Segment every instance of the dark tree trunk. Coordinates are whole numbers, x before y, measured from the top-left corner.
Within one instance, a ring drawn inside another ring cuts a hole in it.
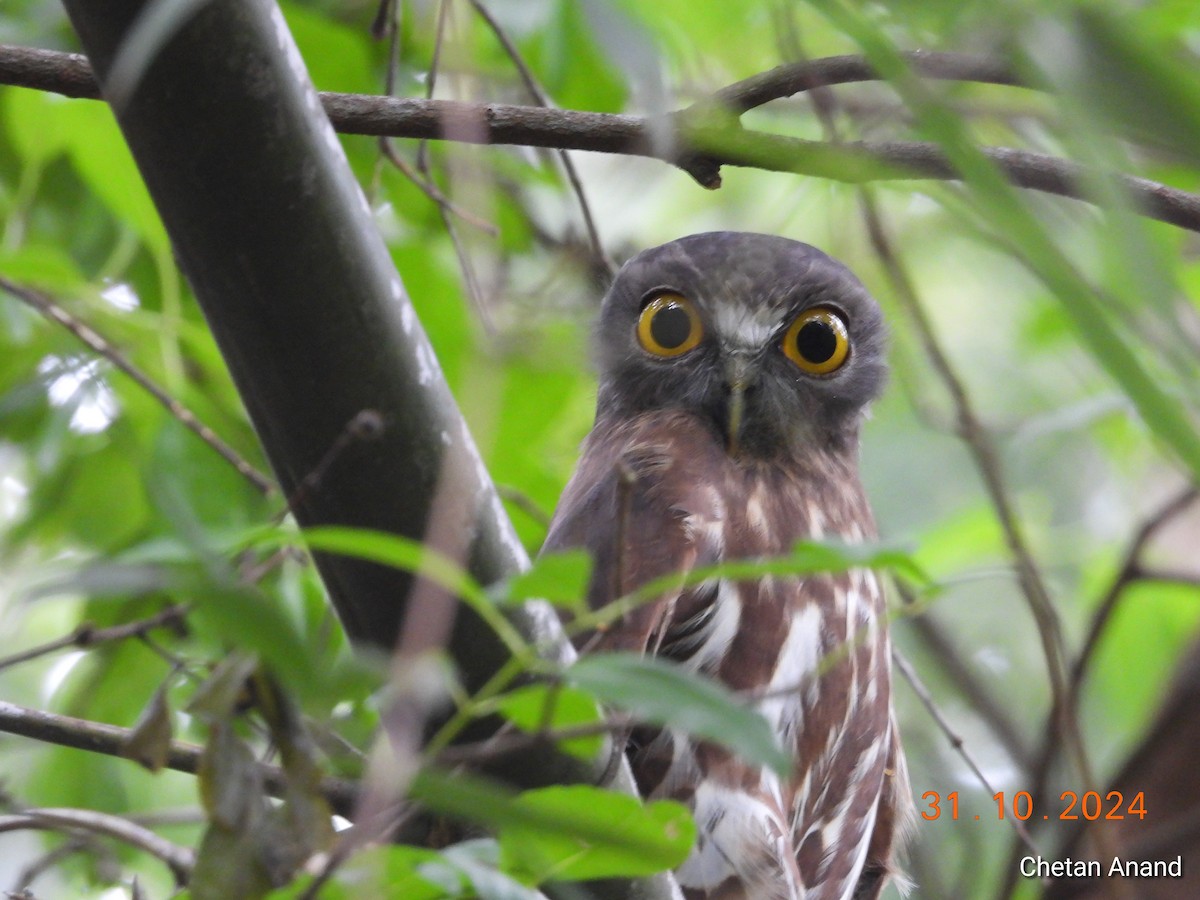
[[[338,524],[381,530],[425,541],[463,560],[476,580],[488,585],[526,562],[389,256],[275,6],[265,0],[218,0],[197,4],[146,3],[141,0],[64,0],[69,14],[145,180],[284,492],[291,497],[326,458],[353,419],[369,409],[380,412],[385,428],[375,440],[350,440],[313,486],[300,489],[294,512],[302,525]],[[317,554],[318,567],[345,628],[356,642],[393,648],[414,583],[407,573],[343,557]],[[448,646],[468,687],[478,686],[506,660],[507,652],[490,628],[464,607],[458,609]],[[548,750],[529,754],[502,773],[518,786],[593,778],[595,769]],[[668,878],[607,884],[604,896],[667,898]],[[160,37],[140,14],[150,9],[189,8],[194,14]],[[547,628],[522,611],[513,620],[527,638]]]

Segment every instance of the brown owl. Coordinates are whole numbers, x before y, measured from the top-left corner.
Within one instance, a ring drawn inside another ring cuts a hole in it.
[[[725,561],[784,555],[803,538],[859,542],[875,536],[873,518],[858,476],[859,423],[885,381],[884,326],[876,302],[846,267],[809,245],[774,236],[723,232],[690,236],[641,253],[622,267],[604,301],[597,333],[600,381],[595,422],[552,522],[545,549],[587,548],[595,561],[588,602],[597,608],[657,577]],[[857,569],[848,573],[735,581],[719,579],[662,596],[591,640],[593,648],[655,653],[752,695],[795,761],[789,778],[747,763],[723,748],[666,729],[634,731],[627,752],[644,796],[679,800],[691,807],[698,829],[697,843],[676,875],[687,897],[774,900],[876,898],[893,869],[893,852],[910,795],[891,705],[890,649],[883,594],[873,572]]]

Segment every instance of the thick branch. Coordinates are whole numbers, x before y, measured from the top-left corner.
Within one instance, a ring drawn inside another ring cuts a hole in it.
[[[140,30],[147,0],[63,1],[101,84],[138,64],[137,77],[124,81],[113,110],[286,497],[301,526],[346,525],[404,535],[465,564],[476,581],[491,585],[527,562],[361,192],[319,104],[278,7],[268,0],[209,0],[153,47]],[[467,691],[477,690],[512,658],[490,624],[427,581],[390,567],[319,552],[315,560],[346,630],[356,642],[392,650],[403,621],[420,626],[414,607],[447,609],[452,631],[447,643]],[[547,748],[493,773],[521,787],[592,780],[595,767]],[[514,612],[512,625],[528,641],[565,654],[570,650],[550,610],[531,606]],[[671,895],[671,878],[662,875],[614,884],[600,896],[663,898]],[[368,410],[379,410],[383,433],[370,442],[358,441],[331,455],[346,427]],[[631,778],[620,785],[633,794]]]
[[[732,119],[715,121],[699,111],[656,118],[497,104],[477,104],[323,92],[320,98],[334,127],[342,133],[425,139],[444,139],[481,144],[504,144],[646,156],[681,166],[707,187],[718,186],[720,165],[734,165],[815,176],[851,183],[920,179],[955,180],[959,176],[936,144],[910,141],[829,143],[809,141],[742,129]],[[737,111],[816,86],[819,74],[821,86],[873,78],[871,67],[859,57],[836,57],[779,68],[736,84],[715,95]],[[97,97],[97,91],[83,56],[0,45],[0,82],[58,92],[71,97]],[[1014,185],[1091,203],[1083,186],[1087,168],[1060,158],[1009,148],[987,148],[984,152]],[[1134,207],[1145,216],[1200,232],[1200,196],[1139,177],[1120,175],[1116,179]],[[910,60],[926,77],[1017,84],[1000,62],[952,54],[914,54]]]
[[[435,494],[461,514],[461,551],[477,580],[488,584],[519,566],[524,556],[507,520],[493,512],[499,504],[357,184],[331,138],[307,83],[296,77],[295,60],[282,51],[286,30],[272,3],[212,0],[155,55],[145,76],[115,113],[283,490],[302,525],[349,524],[424,539]],[[412,578],[394,569],[318,554],[317,563],[348,632],[355,639],[392,647]],[[104,4],[65,4],[103,84],[142,5],[134,0]],[[469,686],[486,680],[507,655],[488,627],[464,614],[454,648]],[[324,464],[349,424],[372,408],[383,416],[383,436],[344,447],[332,465]],[[308,480],[315,469],[321,472],[317,488]],[[74,59],[66,69],[78,76]]]

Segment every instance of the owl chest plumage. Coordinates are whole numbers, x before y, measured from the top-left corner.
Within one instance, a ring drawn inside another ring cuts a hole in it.
[[[890,707],[890,671],[882,592],[872,572],[857,570],[848,573],[763,576],[745,580],[719,579],[667,595],[629,615],[597,640],[600,649],[655,653],[715,678],[756,704],[796,760],[789,779],[745,763],[723,748],[668,731],[641,730],[634,735],[631,759],[642,793],[689,803],[700,833],[696,849],[677,874],[689,898],[744,897],[787,900],[851,897],[867,859],[883,796],[898,767]],[[859,541],[874,536],[873,520],[858,481],[853,454],[821,453],[799,458],[734,459],[702,417],[670,410],[647,413],[594,429],[550,532],[549,547],[586,546],[597,562],[589,599],[597,607],[659,576],[721,562],[783,556],[804,539]]]

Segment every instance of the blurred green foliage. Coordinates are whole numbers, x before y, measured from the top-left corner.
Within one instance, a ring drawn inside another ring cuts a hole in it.
[[[847,138],[935,140],[971,174],[965,183],[886,183],[872,189],[936,333],[995,442],[1022,529],[1045,577],[1074,653],[1137,525],[1200,469],[1200,245],[1192,233],[1140,218],[1106,176],[1081,186],[1105,208],[1009,188],[978,158],[977,145],[1022,147],[1192,190],[1199,188],[1200,82],[1195,52],[1200,13],[1193,2],[898,2],[862,8],[826,0],[810,4],[532,0],[488,4],[554,101],[565,108],[647,114],[682,107],[717,88],[797,57],[865,52],[898,82],[838,87],[834,118]],[[12,296],[0,292],[0,656],[73,632],[140,619],[175,601],[194,603],[185,631],[50,655],[0,670],[0,699],[131,728],[162,686],[176,737],[204,743],[211,733],[187,708],[235,648],[267,663],[303,715],[323,767],[360,776],[377,722],[386,667],[352,656],[309,564],[258,532],[280,510],[120,371]],[[439,187],[499,235],[451,216],[481,290],[472,298],[437,207],[363,137],[342,140],[441,362],[526,546],[534,554],[593,413],[588,327],[602,293],[574,200],[552,155],[523,149],[430,144],[425,151]],[[1049,692],[1038,635],[1016,584],[1002,532],[955,425],[948,395],[866,236],[854,187],[780,174],[726,169],[723,189],[709,194],[667,165],[633,158],[575,154],[606,250],[618,260],[643,247],[708,228],[765,231],[807,240],[847,262],[881,301],[892,325],[894,382],[864,432],[864,474],[886,542],[903,545],[938,587],[923,598],[963,666],[999,699],[1031,752],[1042,739]],[[103,104],[0,86],[0,276],[49,292],[259,469],[266,466],[238,398],[114,122]],[[1173,670],[1200,628],[1200,524],[1194,512],[1163,529],[1143,564],[1174,577],[1130,587],[1103,635],[1081,705],[1084,740],[1100,773],[1111,773],[1142,734]],[[325,896],[354,896],[354,878],[383,878],[404,896],[521,896],[535,877],[642,872],[646,859],[609,846],[583,856],[517,816],[524,804],[549,817],[577,810],[579,797],[493,798],[499,841],[465,842],[449,853],[390,847],[355,858]],[[198,810],[195,778],[0,734],[0,795],[8,806],[69,806],[126,814]],[[315,82],[321,90],[382,92],[388,47],[367,35],[375,5],[358,0],[286,3],[283,8]],[[1012,838],[1004,823],[921,822],[911,856],[921,898],[991,896]],[[935,650],[898,614],[895,636],[997,790],[1025,790],[1029,780]],[[512,61],[467,3],[452,4],[437,95],[528,103]],[[960,791],[963,809],[984,809],[992,801],[904,685],[896,691],[915,793]],[[171,892],[164,868],[123,846],[106,844],[69,855],[33,885],[47,896],[91,895],[136,876],[153,897]],[[670,676],[655,672],[617,687],[523,688],[492,700],[523,729],[595,722],[594,695],[639,708],[635,692]],[[1049,91],[906,81],[894,52],[918,47],[998,54]],[[422,97],[435,47],[437,3],[402,3],[396,92]],[[13,0],[0,8],[0,42],[76,49],[59,5],[43,0]],[[778,101],[748,117],[755,127],[820,139],[823,127],[804,98]],[[242,846],[247,819],[223,837],[188,813],[157,829],[183,846]],[[0,835],[0,889],[60,838]],[[657,865],[672,865],[683,820],[656,807],[642,810]],[[264,736],[239,719],[223,759],[232,779],[250,777],[241,747],[261,747]],[[538,591],[538,578],[582,585],[576,562],[559,560],[508,587],[519,598]],[[616,794],[587,798],[600,832],[628,813]],[[286,750],[303,742],[276,721],[270,732]],[[599,741],[582,737],[571,749],[595,755]],[[373,545],[362,536],[346,549],[369,557]],[[400,156],[417,160],[413,142],[393,142]],[[421,567],[419,548],[392,563]],[[272,896],[299,896],[304,880]],[[568,606],[576,591],[549,598]]]

